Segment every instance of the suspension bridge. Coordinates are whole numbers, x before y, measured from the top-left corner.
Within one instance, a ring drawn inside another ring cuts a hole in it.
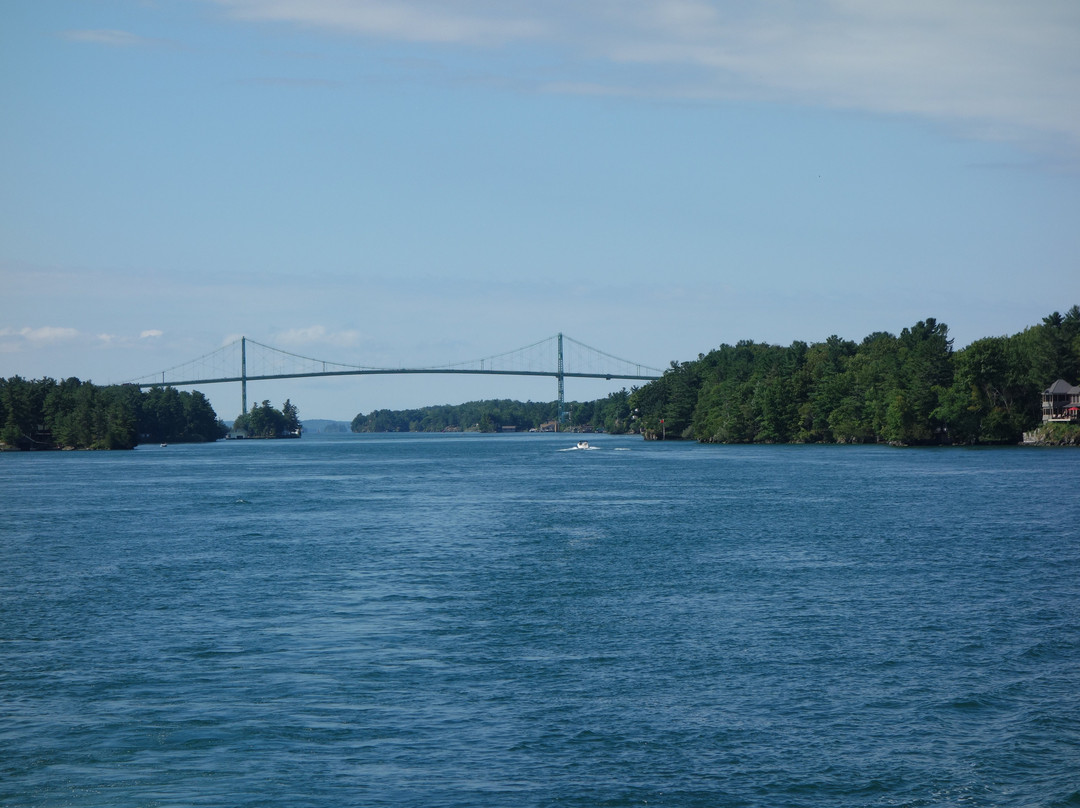
[[[447,374],[534,376],[554,377],[557,381],[558,413],[560,422],[566,417],[564,383],[566,378],[583,378],[651,381],[660,378],[662,370],[619,358],[560,334],[518,349],[470,361],[423,367],[375,367],[318,359],[283,350],[243,337],[202,356],[171,368],[129,381],[141,389],[163,386],[180,387],[237,382],[241,384],[242,412],[247,413],[247,382],[319,377],[376,375]]]

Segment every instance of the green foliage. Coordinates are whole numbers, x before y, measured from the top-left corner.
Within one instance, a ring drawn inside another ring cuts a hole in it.
[[[283,403],[282,413],[284,420],[284,427],[286,431],[295,433],[301,429],[301,423],[299,419],[297,407],[288,399]]]
[[[180,392],[172,388],[155,388],[145,394],[132,386],[97,386],[73,377],[59,382],[49,378],[33,381],[14,377],[0,380],[0,443],[12,448],[27,449],[71,448],[88,449],[129,449],[144,440],[179,442],[213,440],[223,436],[222,426],[204,395],[198,392]]]
[[[558,414],[558,402],[523,402],[506,399],[467,402],[459,405],[443,405],[405,410],[376,410],[368,414],[359,413],[351,422],[352,432],[425,432],[464,431],[497,432],[509,427],[522,431],[539,428],[542,424],[556,421]],[[600,430],[616,433],[632,431],[635,425],[630,406],[630,393],[624,389],[603,399],[591,402],[568,402],[568,418],[562,428]]]
[[[407,410],[376,410],[366,415],[360,413],[351,421],[352,432],[422,432],[467,431],[494,432],[499,431],[504,427],[513,427],[525,431],[557,418],[557,403],[522,402],[504,399],[502,400],[475,401],[457,405],[443,405]]]
[[[259,405],[253,406],[249,413],[238,415],[233,424],[233,429],[245,431],[250,438],[274,438],[298,435],[301,427],[297,409],[287,398],[281,411],[271,407],[269,400],[265,400]]]
[[[197,391],[191,392],[179,391],[171,387],[155,387],[140,396],[138,411],[138,431],[141,439],[156,442],[204,442],[213,441],[223,437],[227,431],[202,393]]]
[[[868,336],[859,344],[833,336],[819,344],[794,343],[789,348],[745,341],[722,346],[689,363],[672,363],[662,378],[634,391],[629,402],[647,437],[729,443],[830,442],[885,442],[907,445],[942,443],[1015,443],[1040,420],[1040,392],[1058,378],[1080,382],[1080,308],[1073,306],[1065,315],[1051,314],[1042,323],[1014,336],[986,338],[954,353],[947,326],[930,317],[895,335],[880,331]]]
[[[1018,340],[1001,337],[990,337],[976,341],[957,354],[954,363],[954,377],[952,385],[941,393],[936,416],[949,425],[952,440],[961,443],[1014,443],[1039,419],[1039,399],[1041,392],[1050,382],[1036,383],[1031,380],[1032,355],[1020,349]]]

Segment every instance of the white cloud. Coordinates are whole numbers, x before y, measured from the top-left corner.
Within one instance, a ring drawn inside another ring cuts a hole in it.
[[[1080,145],[1080,5],[1071,0],[949,0],[804,0],[775,0],[751,4],[720,0],[597,0],[591,2],[490,0],[213,0],[239,19],[285,23],[400,41],[491,46],[526,40],[578,56],[577,61],[560,60],[571,72],[546,87],[550,90],[765,100],[891,114],[912,114],[957,125],[978,136],[1064,139],[1075,147]],[[633,73],[610,72],[613,64]]]
[[[19,329],[8,327],[0,328],[0,353],[13,354],[28,350],[41,349],[79,337],[80,333],[74,328],[46,326],[37,328],[24,327]]]
[[[12,353],[26,349],[39,349],[76,340],[90,341],[92,338],[101,344],[109,346],[128,346],[133,344],[132,337],[105,332],[90,335],[86,335],[74,328],[51,326],[14,328],[10,327],[0,328],[0,352]],[[159,330],[145,330],[140,335],[140,339],[159,337],[164,333]]]
[[[0,337],[5,339],[16,338],[35,345],[40,345],[54,343],[78,337],[79,333],[77,329],[64,327],[44,326],[37,328],[25,327],[17,330],[9,327],[0,329]]]

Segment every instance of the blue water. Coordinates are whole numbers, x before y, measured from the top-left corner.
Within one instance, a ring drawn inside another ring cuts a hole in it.
[[[1047,449],[905,450],[876,447],[723,447],[591,435],[596,451],[559,451],[575,443],[570,436],[315,436],[289,441],[139,448],[129,453],[0,454],[0,806],[729,806],[1079,806],[1080,790],[1080,451]]]

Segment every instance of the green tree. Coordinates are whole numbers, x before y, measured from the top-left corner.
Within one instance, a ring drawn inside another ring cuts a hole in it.
[[[299,419],[297,407],[287,398],[282,407],[282,412],[284,419],[285,429],[290,432],[298,432],[301,427],[301,423]]]

